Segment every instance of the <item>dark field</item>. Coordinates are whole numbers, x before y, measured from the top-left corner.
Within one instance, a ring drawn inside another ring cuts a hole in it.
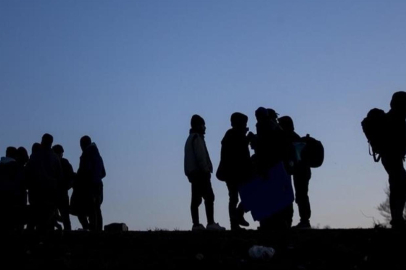
[[[32,234],[2,234],[0,240],[3,269],[85,269],[110,269],[114,268],[135,269],[253,269],[406,269],[406,232],[386,229],[313,229],[311,230],[293,230],[284,232],[277,231],[209,232],[165,231],[137,232],[109,232],[95,233],[76,231],[69,233],[55,233],[43,240]],[[257,261],[250,258],[247,251],[254,245],[273,247],[276,251],[274,257],[268,261]]]

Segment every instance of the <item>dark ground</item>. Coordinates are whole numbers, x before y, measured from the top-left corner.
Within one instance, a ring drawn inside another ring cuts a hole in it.
[[[2,269],[49,269],[105,269],[109,268],[140,269],[176,269],[219,269],[341,269],[406,269],[406,232],[387,229],[313,229],[309,230],[293,230],[286,232],[274,231],[208,232],[166,231],[136,232],[109,232],[95,233],[76,231],[68,233],[55,233],[42,241],[36,235],[25,233],[4,233],[0,235],[1,255]],[[273,247],[276,251],[275,256],[269,261],[255,261],[249,258],[248,249],[254,245]]]

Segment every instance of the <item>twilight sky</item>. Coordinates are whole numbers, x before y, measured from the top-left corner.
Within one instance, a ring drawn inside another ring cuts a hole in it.
[[[387,111],[392,94],[396,91],[406,91],[406,0],[344,0],[340,1],[258,0],[247,1],[235,0],[136,0],[38,1],[0,0],[0,152],[3,157],[7,146],[23,146],[30,150],[46,131],[54,136],[54,143],[63,144],[66,157],[77,170],[81,151],[78,143],[81,136],[88,135],[96,142],[104,159],[107,175],[104,181],[105,200],[102,206],[105,224],[112,222],[125,222],[131,230],[164,229],[190,230],[192,224],[190,214],[190,186],[183,172],[184,144],[189,132],[190,117],[196,112],[206,119],[206,141],[214,167],[218,167],[221,140],[230,125],[229,118],[232,113],[238,111],[248,115],[250,130],[255,131],[254,110],[260,106],[273,108],[281,115],[290,115],[294,120],[297,132],[302,135],[308,133],[322,141],[325,147],[325,164],[320,168],[314,169],[309,191],[312,209],[312,226],[340,228],[372,227],[374,220],[383,220],[375,207],[385,199],[384,189],[387,184],[387,176],[381,164],[372,162],[360,123],[370,108],[379,107]],[[215,197],[215,220],[229,229],[227,187],[213,176],[212,181]],[[201,223],[206,224],[203,204],[200,208]],[[258,225],[248,213],[247,218],[254,230]],[[79,227],[76,217],[71,216],[74,229]],[[294,222],[298,221],[296,204]]]

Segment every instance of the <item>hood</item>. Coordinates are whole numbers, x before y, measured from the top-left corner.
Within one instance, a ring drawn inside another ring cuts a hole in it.
[[[100,155],[99,152],[99,151],[96,144],[95,143],[91,143],[83,152],[82,155]]]

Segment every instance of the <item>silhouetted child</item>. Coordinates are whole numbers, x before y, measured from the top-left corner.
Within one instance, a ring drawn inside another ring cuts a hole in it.
[[[61,181],[58,185],[57,190],[57,196],[56,200],[57,202],[57,206],[65,231],[70,231],[71,229],[70,215],[69,204],[69,198],[68,191],[72,186],[73,181],[75,177],[75,174],[71,165],[68,160],[63,157],[64,150],[62,146],[58,144],[52,147],[52,149],[59,159],[61,164],[62,170],[62,174]]]
[[[229,213],[231,228],[231,230],[241,230],[240,225],[245,226],[249,226],[249,223],[243,218],[244,210],[242,204],[238,204],[239,200],[239,192],[238,192],[240,184],[248,181],[252,174],[252,169],[249,148],[249,141],[246,135],[248,128],[247,129],[248,116],[237,112],[232,114],[231,119],[231,124],[232,128],[227,131],[222,141],[220,166],[217,171],[217,177],[221,180],[226,182],[229,194]]]
[[[293,176],[293,180],[295,191],[295,200],[297,204],[299,212],[300,222],[293,228],[311,228],[310,221],[311,214],[311,210],[309,198],[308,193],[309,186],[309,182],[311,178],[311,170],[309,166],[304,162],[302,160],[298,160],[294,165],[292,169],[290,169]],[[284,116],[279,118],[279,123],[286,135],[292,146],[295,143],[301,143],[301,138],[294,130],[294,124],[292,119],[288,116]],[[287,167],[291,165],[289,164]],[[293,210],[292,213],[293,216]]]
[[[188,138],[185,145],[185,152],[184,167],[185,175],[187,176],[192,188],[191,211],[193,224],[192,231],[201,230],[225,230],[225,228],[220,226],[219,224],[214,222],[214,201],[215,197],[212,188],[210,179],[213,168],[205,142],[204,137],[206,128],[204,119],[198,115],[193,115],[191,119],[191,127]],[[199,221],[199,213],[198,209],[204,198],[208,226],[205,228]]]

